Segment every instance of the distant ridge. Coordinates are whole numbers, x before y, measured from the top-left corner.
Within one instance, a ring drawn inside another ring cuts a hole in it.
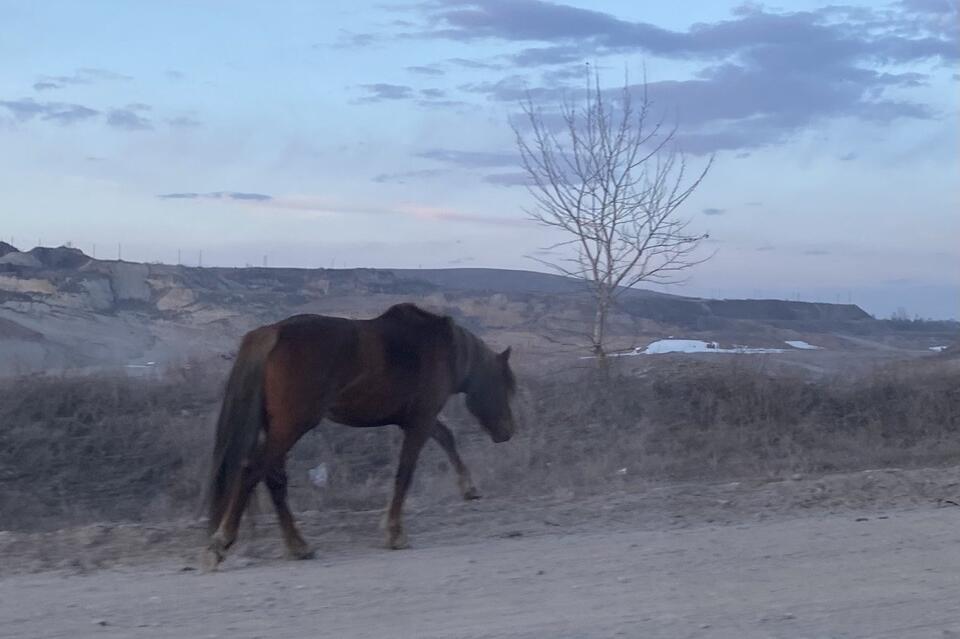
[[[481,291],[495,293],[525,293],[544,294],[583,293],[587,291],[583,282],[561,275],[531,271],[490,268],[451,268],[447,269],[388,269],[399,278],[424,281],[443,288],[453,288],[465,291]],[[643,289],[632,289],[626,292],[630,296],[679,298],[682,297]]]

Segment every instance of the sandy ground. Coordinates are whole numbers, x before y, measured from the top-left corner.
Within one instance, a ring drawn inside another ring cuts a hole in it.
[[[217,574],[204,574],[194,569],[199,527],[95,527],[37,535],[3,533],[0,548],[5,576],[0,579],[0,637],[356,637],[465,638],[736,637],[741,638],[960,637],[960,509],[954,503],[960,471],[878,471],[820,478],[715,484],[637,485],[598,496],[557,495],[547,498],[490,498],[469,505],[441,501],[411,509],[407,524],[415,547],[401,552],[378,549],[377,513],[303,513],[307,536],[318,545],[319,559],[308,562],[282,561],[275,530],[263,520]]]

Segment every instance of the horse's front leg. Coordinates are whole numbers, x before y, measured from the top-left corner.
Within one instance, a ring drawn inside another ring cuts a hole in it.
[[[432,438],[441,446],[446,453],[457,474],[458,486],[462,496],[466,500],[480,499],[480,495],[473,483],[469,470],[462,460],[457,450],[454,436],[448,427],[438,419],[431,434]]]
[[[425,442],[430,436],[434,426],[434,418],[427,420],[419,420],[414,423],[404,427],[404,438],[395,479],[394,492],[387,512],[386,523],[387,536],[386,543],[387,547],[393,549],[401,549],[407,547],[407,539],[403,529],[402,516],[402,510],[405,497],[411,482],[419,454]]]

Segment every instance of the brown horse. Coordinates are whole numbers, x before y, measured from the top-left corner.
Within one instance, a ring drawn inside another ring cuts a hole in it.
[[[421,448],[429,437],[435,439],[449,456],[465,500],[478,497],[467,469],[457,453],[453,434],[437,417],[451,394],[466,393],[466,405],[496,443],[509,440],[515,430],[510,403],[516,385],[508,362],[510,348],[497,355],[477,337],[445,316],[434,315],[411,304],[398,304],[372,320],[354,320],[316,315],[300,315],[251,331],[244,338],[229,378],[218,422],[209,491],[209,522],[211,537],[207,552],[207,564],[215,568],[236,538],[240,519],[253,488],[262,480],[269,488],[289,554],[297,559],[313,556],[295,525],[287,503],[286,454],[296,441],[324,418],[357,428],[398,424],[404,434],[393,494],[386,516],[387,544],[392,549],[406,546],[402,522],[402,506]]]

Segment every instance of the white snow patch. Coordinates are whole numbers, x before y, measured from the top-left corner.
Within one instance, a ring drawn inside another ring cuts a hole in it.
[[[636,354],[694,353],[782,353],[785,349],[773,348],[753,348],[741,345],[736,345],[732,348],[720,348],[717,342],[706,342],[699,340],[663,339],[651,343],[644,349],[637,349]]]
[[[936,352],[941,352],[947,349],[949,347],[944,345],[943,345],[941,346],[933,346],[929,347],[929,350]]]
[[[823,348],[818,346],[812,345],[805,341],[801,340],[786,340],[785,343],[794,348],[804,350],[820,350]]]

